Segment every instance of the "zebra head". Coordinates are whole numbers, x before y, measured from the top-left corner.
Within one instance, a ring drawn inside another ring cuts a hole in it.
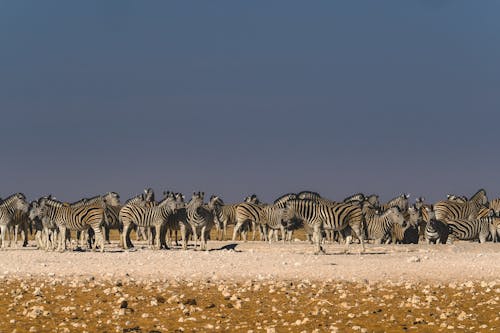
[[[379,197],[378,195],[374,194],[371,195],[365,198],[365,201],[369,203],[374,207],[378,207],[380,206]]]
[[[114,192],[107,192],[103,197],[104,202],[108,205],[113,206],[119,206],[120,204],[120,197],[118,193]]]
[[[155,194],[153,189],[151,188],[146,188],[145,190],[144,188],[145,200],[148,202],[154,202],[155,200]]]
[[[193,195],[191,199],[188,203],[186,207],[189,209],[194,207],[196,208],[201,206],[202,205],[203,205],[204,196],[204,192],[193,192]]]
[[[402,227],[406,227],[407,223],[404,216],[401,212],[399,208],[400,207],[394,206],[396,207],[392,207],[383,213],[382,215],[388,216],[393,222],[393,223],[401,225]]]
[[[24,194],[22,193],[17,193],[13,195],[13,202],[12,200],[13,208],[14,208],[24,213],[27,213],[29,209],[29,204],[26,200],[26,198]]]
[[[36,201],[35,201],[31,203],[28,215],[30,220],[34,220],[37,218],[41,219],[43,214],[43,210],[41,205]]]

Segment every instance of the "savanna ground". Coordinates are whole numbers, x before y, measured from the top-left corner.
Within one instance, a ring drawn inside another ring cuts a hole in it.
[[[135,242],[137,251],[121,251],[114,240],[103,253],[69,251],[62,253],[35,250],[33,241],[28,248],[10,249],[0,252],[0,332],[183,332],[225,331],[230,332],[399,332],[405,331],[424,332],[497,332],[500,328],[500,244],[460,242],[450,245],[368,245],[365,253],[359,254],[359,244],[352,244],[349,254],[344,254],[342,245],[326,245],[327,255],[314,256],[312,244],[297,240],[290,244],[254,242],[209,241],[209,252],[177,249],[157,251],[147,249],[144,242]]]

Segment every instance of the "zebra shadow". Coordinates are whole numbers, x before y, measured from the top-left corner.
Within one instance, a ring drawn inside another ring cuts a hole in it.
[[[219,248],[217,248],[209,249],[209,252],[214,251],[223,251],[223,250],[227,251],[242,252],[241,250],[236,250],[236,248],[238,244],[236,243],[232,243],[223,246]]]

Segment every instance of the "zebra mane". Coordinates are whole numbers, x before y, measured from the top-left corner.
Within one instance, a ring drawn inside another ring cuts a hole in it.
[[[316,192],[310,191],[302,191],[297,194],[297,198],[302,199],[317,199],[322,198],[320,194]]]
[[[137,195],[129,199],[124,203],[126,204],[131,203],[135,203],[139,201],[145,201],[145,197],[144,194],[140,194],[138,195]]]
[[[0,198],[0,204],[7,204],[11,202],[11,201],[17,197],[23,200],[25,200],[25,195],[22,193],[19,192],[17,193],[12,194],[6,198],[2,200]]]
[[[485,197],[486,199],[486,191],[483,189],[481,189],[477,191],[469,200],[470,201],[475,201],[482,197]]]
[[[281,203],[285,203],[289,200],[296,199],[297,197],[298,196],[294,193],[288,193],[286,194],[285,194],[275,200],[274,200],[273,204],[275,205]]]
[[[366,198],[364,194],[362,193],[358,193],[354,194],[345,198],[343,201],[344,203],[352,201],[364,201]]]

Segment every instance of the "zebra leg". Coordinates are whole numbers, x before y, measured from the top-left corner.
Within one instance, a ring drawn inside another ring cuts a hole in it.
[[[497,242],[497,232],[496,234],[497,227],[492,223],[490,223],[489,228],[489,233],[490,233],[492,238],[492,242],[495,243]]]
[[[195,226],[191,225],[192,232],[194,244],[194,248],[196,251],[198,239],[197,231]]]
[[[188,237],[187,233],[187,229],[185,224],[183,223],[180,224],[180,229],[182,241],[182,246],[183,250],[187,250],[187,237]]]
[[[105,252],[104,251],[104,247],[105,243],[104,235],[101,230],[101,227],[98,225],[93,225],[92,228],[94,232],[95,242],[94,240],[93,250],[96,250],[96,248],[98,245],[101,253]]]
[[[201,232],[200,239],[201,237],[200,244],[200,249],[203,250],[207,250],[207,246],[206,231],[206,226],[204,226],[201,228]]]
[[[60,226],[59,229],[58,246],[57,250],[60,252],[62,252],[66,250],[66,227],[64,226]]]
[[[232,241],[236,241],[236,236],[239,230],[243,224],[244,223],[237,222],[234,228],[233,233]]]
[[[315,225],[313,228],[313,235],[312,237],[315,244],[315,250],[314,254],[318,255],[318,254],[322,253],[326,253],[325,252],[321,245],[321,230],[320,225]]]
[[[1,247],[2,249],[6,248],[6,244],[5,240],[6,234],[8,231],[7,225],[2,224],[0,227],[1,235]]]
[[[162,225],[160,224],[155,224],[154,229],[155,227],[155,241],[153,247],[153,249],[159,250],[161,247],[161,242],[160,238],[161,230]]]
[[[123,249],[127,250],[131,244],[131,242],[129,238],[129,234],[131,230],[129,223],[123,223],[122,221],[123,228],[121,236],[122,236],[122,241],[121,239],[122,247]]]
[[[361,252],[365,252],[364,237],[363,231],[360,225],[355,225],[351,226],[351,229],[355,234],[358,238],[360,242],[361,248]],[[346,243],[347,245],[347,242]]]

